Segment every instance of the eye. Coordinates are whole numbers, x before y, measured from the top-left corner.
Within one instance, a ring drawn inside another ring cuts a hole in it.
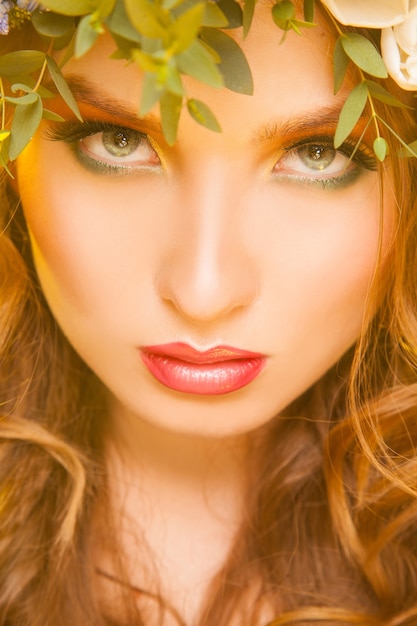
[[[335,188],[355,182],[358,177],[367,170],[376,170],[375,160],[369,153],[366,147],[360,147],[356,151],[355,146],[345,145],[338,150],[333,147],[333,138],[327,137],[287,148],[271,170],[275,180],[300,183],[327,188]]]
[[[150,141],[146,136],[139,132],[131,129],[115,127],[98,133],[92,134],[78,141],[78,149],[87,157],[100,162],[111,166],[135,168],[136,167],[154,167],[160,165],[160,160]]]
[[[334,176],[345,172],[347,167],[354,166],[354,163],[349,163],[349,158],[340,152],[331,147],[324,145],[313,143],[292,149],[285,154],[278,162],[274,168],[274,172],[279,173],[297,174],[314,176]]]
[[[134,129],[94,120],[83,122],[65,122],[50,127],[46,132],[46,137],[53,141],[61,141],[69,145],[77,161],[86,169],[98,174],[117,176],[122,176],[145,170],[157,170],[161,169],[161,163],[155,143],[148,135]]]

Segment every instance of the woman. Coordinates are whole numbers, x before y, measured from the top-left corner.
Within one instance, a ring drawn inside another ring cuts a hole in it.
[[[116,44],[107,31],[84,54],[69,59],[62,71],[81,112],[79,120],[53,88],[54,66],[44,80],[49,112],[3,181],[1,256],[1,464],[0,623],[7,625],[213,625],[350,624],[404,626],[417,623],[416,458],[416,264],[415,158],[400,157],[399,150],[417,137],[413,109],[391,105],[414,102],[391,81],[374,79],[394,96],[370,99],[337,149],[333,145],[341,109],[361,78],[361,69],[351,66],[339,92],[334,96],[332,51],[340,27],[322,5],[316,7],[314,28],[287,33],[283,45],[268,4],[258,4],[248,36],[232,32],[248,60],[254,80],[254,96],[205,85],[189,75],[183,78],[190,113],[204,112],[202,126],[182,113],[175,143],[162,102],[162,123],[157,105],[138,117],[137,105],[149,79],[137,65],[110,58]],[[3,38],[7,51],[28,47],[29,24]],[[301,28],[302,13],[282,21],[282,2],[275,21]],[[222,133],[209,130],[211,113],[222,127]],[[65,49],[53,54],[58,63],[66,55]]]

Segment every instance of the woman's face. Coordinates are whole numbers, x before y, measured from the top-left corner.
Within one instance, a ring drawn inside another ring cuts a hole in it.
[[[380,223],[378,176],[368,148],[363,145],[350,163],[350,144],[334,153],[331,142],[344,96],[333,97],[331,42],[323,29],[315,28],[299,36],[289,33],[284,45],[265,8],[261,9],[251,35],[242,44],[255,77],[254,97],[199,86],[190,79],[186,81],[187,94],[208,103],[222,125],[223,133],[214,133],[200,126],[183,112],[176,146],[168,148],[159,129],[157,109],[144,121],[136,116],[142,78],[137,67],[108,59],[113,44],[105,38],[87,57],[69,62],[65,72],[72,81],[85,122],[44,126],[18,161],[18,183],[31,236],[34,258],[41,283],[52,311],[70,342],[110,391],[120,409],[162,428],[203,435],[226,436],[248,431],[267,422],[326,372],[354,342],[360,331],[367,294],[376,263]],[[391,199],[385,201],[383,247],[390,237]]]

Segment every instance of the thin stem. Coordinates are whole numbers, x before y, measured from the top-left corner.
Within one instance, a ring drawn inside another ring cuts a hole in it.
[[[417,152],[414,151],[392,128],[385,120],[377,115],[378,119],[390,132],[399,142],[405,149],[410,155],[410,156],[417,157]]]
[[[320,6],[327,14],[339,36],[343,35],[344,34],[341,28],[340,27],[339,23],[334,17],[330,10],[324,5]]]
[[[367,125],[367,128],[372,121],[374,121],[377,138],[380,138],[380,131],[378,123],[378,116],[375,109],[374,101],[368,87],[367,99],[369,103],[371,110],[371,114],[369,122]],[[333,24],[339,36],[343,36],[344,33],[339,24],[327,7],[323,7]],[[361,68],[354,63],[357,70],[362,83],[366,83],[366,77],[364,73]],[[350,61],[353,62],[351,58]]]
[[[350,155],[349,158],[349,163],[353,160],[355,155],[362,143],[364,137],[369,127],[372,122],[372,119],[369,119],[366,123],[366,124],[360,136],[359,137],[357,142],[353,151]]]
[[[3,80],[0,77],[0,86],[1,106],[2,110],[1,111],[1,116],[2,122],[1,129],[4,130],[5,128],[5,116],[6,112],[5,107],[5,97]]]
[[[41,70],[37,81],[32,91],[36,93],[39,89],[41,85],[43,79],[47,68],[47,56],[52,52],[53,46],[53,39],[51,39]]]
[[[376,112],[373,99],[370,92],[368,87],[368,94],[367,98],[370,106],[372,115],[371,114],[371,119],[374,121],[377,138],[380,138],[380,131],[378,121],[378,116]],[[366,80],[361,70],[360,71],[363,81],[365,81]]]

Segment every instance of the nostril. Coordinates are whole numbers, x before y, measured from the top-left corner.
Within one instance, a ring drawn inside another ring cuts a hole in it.
[[[166,305],[174,309],[179,316],[196,323],[209,323],[235,313],[249,306],[253,301],[257,293],[255,274],[248,266],[248,262],[241,257],[237,258],[230,254],[224,259],[200,256],[196,258],[190,251],[184,250],[181,254],[165,260],[161,267],[157,280],[157,287],[159,295]]]

